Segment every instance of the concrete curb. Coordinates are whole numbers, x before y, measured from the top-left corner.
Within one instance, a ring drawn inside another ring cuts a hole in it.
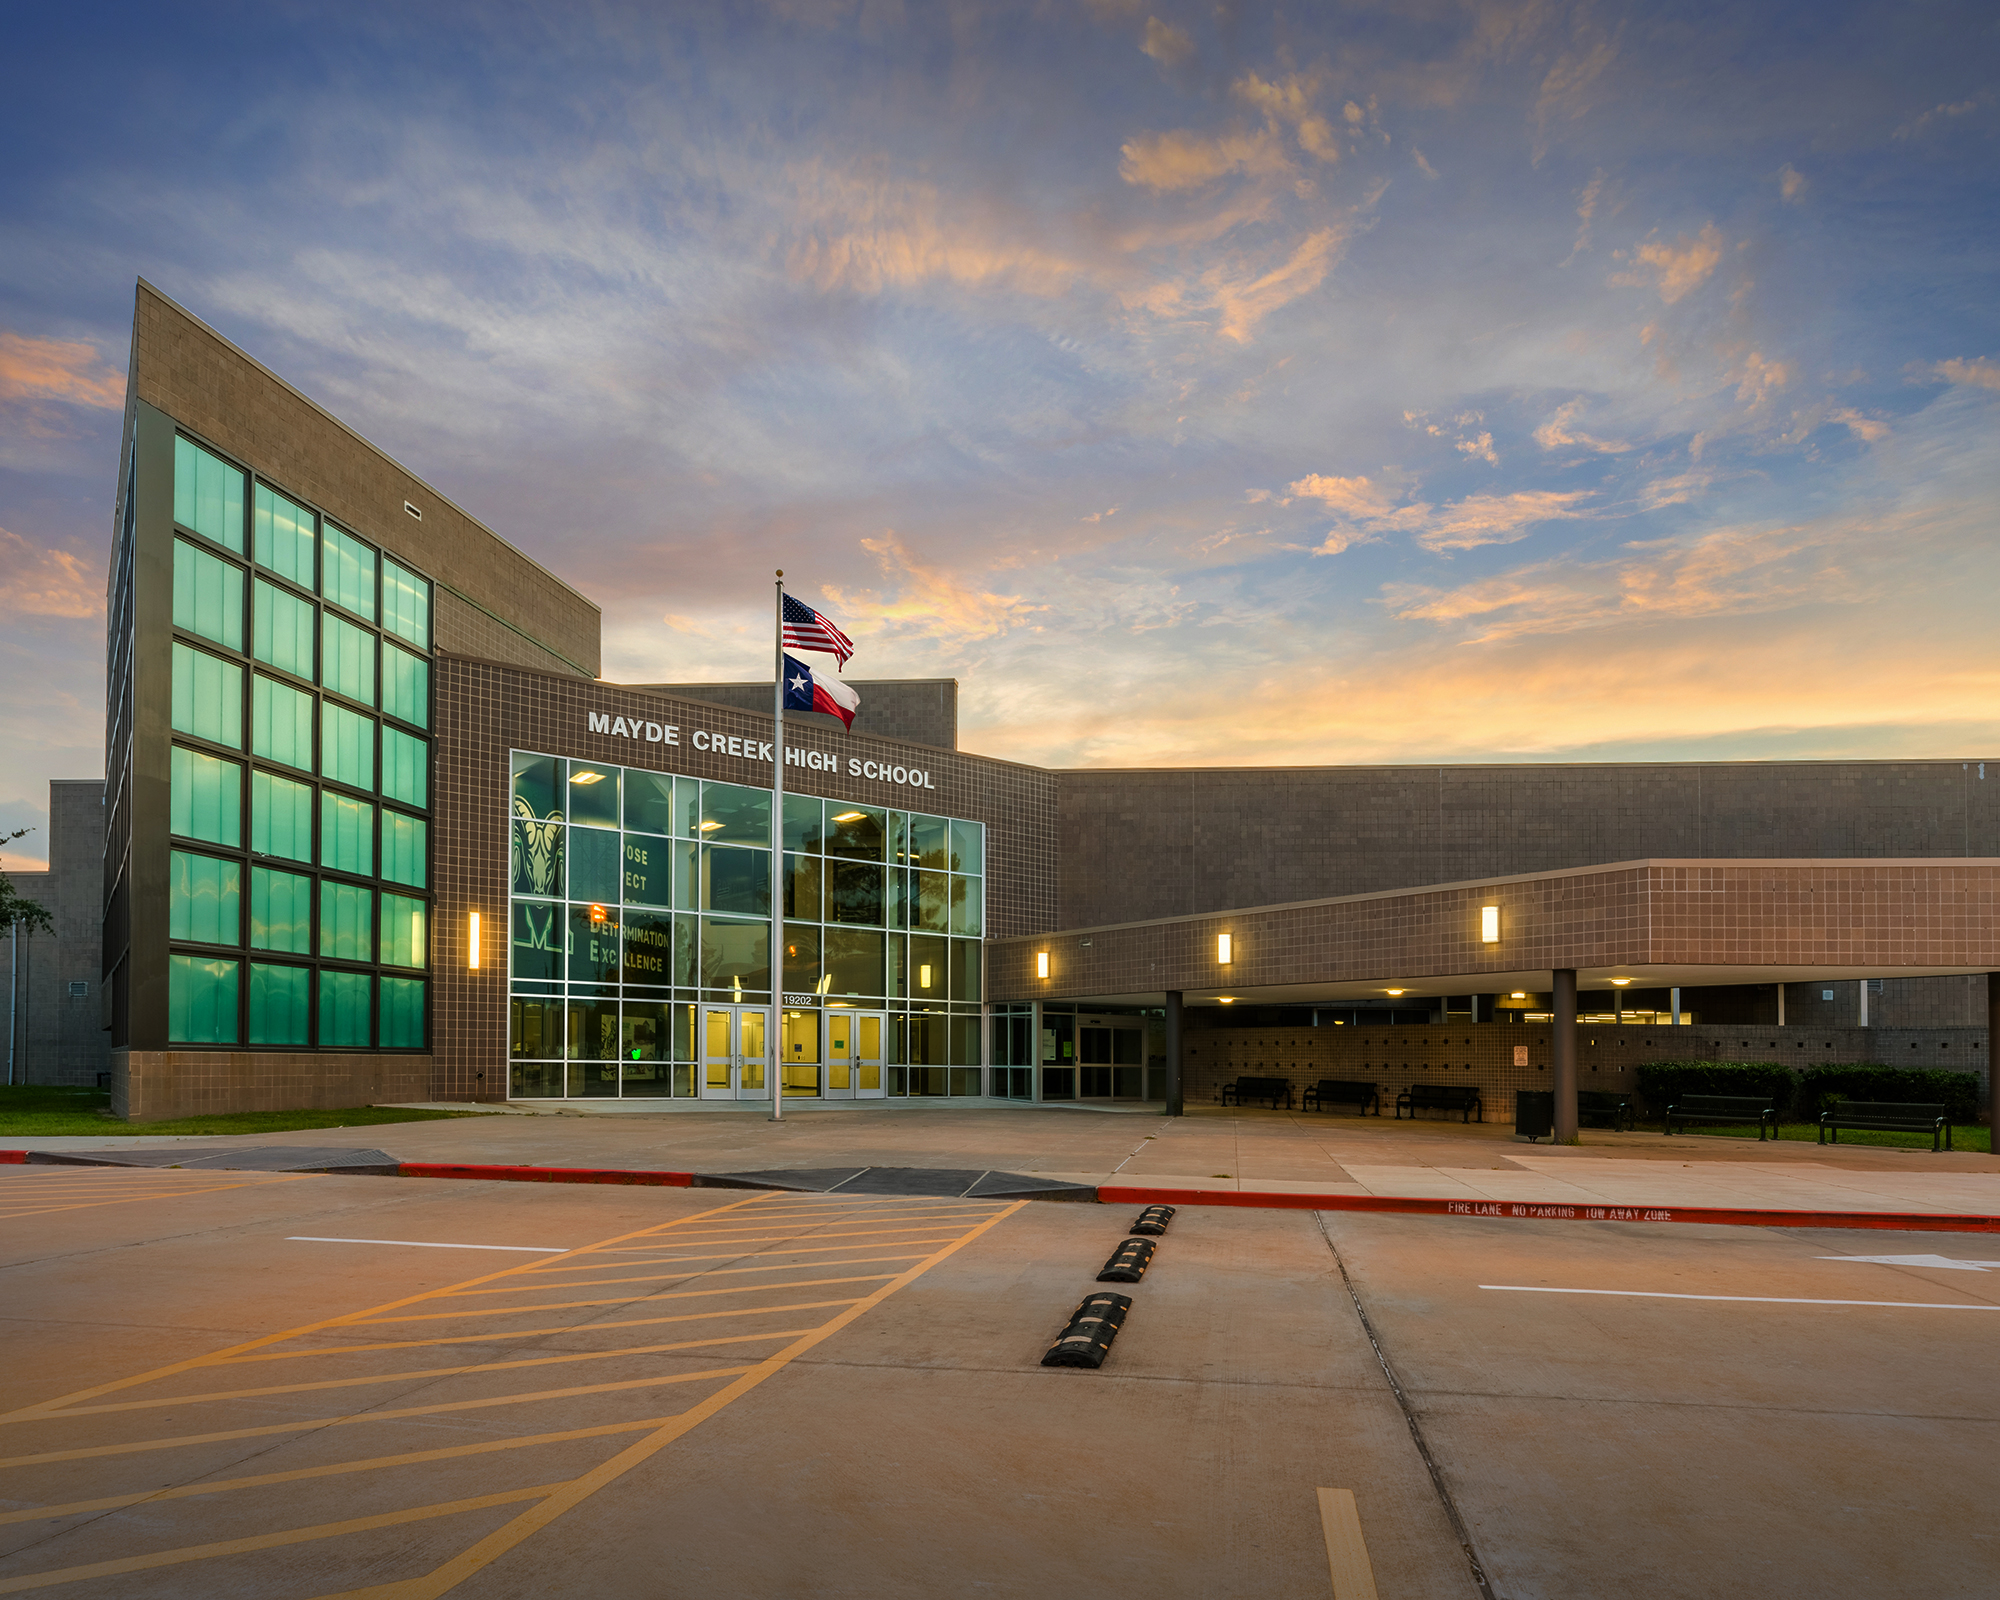
[[[1513,1221],[1557,1220],[1591,1222],[1668,1223],[1865,1230],[2000,1233],[2000,1216],[1933,1213],[1851,1212],[1676,1206],[1629,1207],[1243,1191],[1166,1189],[1131,1185],[1100,1185],[1095,1192],[1099,1204],[1204,1206],[1488,1218]],[[696,1173],[637,1169],[563,1168],[455,1163],[405,1162],[392,1168],[332,1169],[334,1174],[489,1181],[670,1187],[754,1188],[739,1179],[718,1179]],[[22,1150],[0,1150],[0,1164],[120,1165]]]

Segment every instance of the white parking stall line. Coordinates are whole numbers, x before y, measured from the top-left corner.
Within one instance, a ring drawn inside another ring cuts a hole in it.
[[[2000,1312],[2000,1304],[1944,1303],[1927,1303],[1869,1300],[1720,1295],[1535,1286],[1480,1285],[1480,1289],[1496,1291],[1748,1303],[1783,1304]]]

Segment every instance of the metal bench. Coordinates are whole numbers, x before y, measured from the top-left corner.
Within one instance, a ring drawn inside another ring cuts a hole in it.
[[[1933,1152],[1941,1148],[1951,1150],[1952,1126],[1944,1104],[1847,1101],[1820,1116],[1818,1143],[1837,1143],[1840,1128],[1927,1133],[1933,1137]]]
[[[1635,1115],[1631,1098],[1626,1094],[1608,1091],[1579,1091],[1577,1097],[1578,1119],[1580,1124],[1591,1118],[1608,1118],[1611,1131],[1634,1131]]]
[[[1667,1134],[1676,1133],[1676,1123],[1699,1122],[1743,1124],[1754,1122],[1757,1126],[1759,1141],[1778,1138],[1774,1098],[1753,1096],[1697,1095],[1685,1095],[1667,1110]]]
[[[1419,1110],[1457,1111],[1462,1113],[1462,1121],[1469,1123],[1475,1110],[1483,1124],[1483,1102],[1477,1087],[1439,1084],[1419,1084],[1411,1086],[1398,1096],[1395,1102],[1395,1117],[1399,1120],[1407,1107],[1413,1120]]]
[[[1353,1104],[1361,1107],[1360,1114],[1366,1116],[1372,1106],[1375,1115],[1380,1116],[1380,1096],[1377,1084],[1349,1080],[1321,1079],[1315,1084],[1305,1088],[1301,1097],[1301,1110],[1308,1111],[1324,1108],[1331,1104]]]
[[[1278,1100],[1283,1099],[1285,1109],[1292,1109],[1293,1091],[1289,1080],[1280,1077],[1262,1076],[1240,1076],[1232,1082],[1221,1087],[1221,1102],[1225,1107],[1233,1102],[1240,1107],[1249,1102],[1269,1102],[1273,1109],[1278,1109]]]

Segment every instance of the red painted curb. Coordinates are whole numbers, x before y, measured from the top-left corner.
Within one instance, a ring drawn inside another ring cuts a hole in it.
[[[1956,1214],[1801,1211],[1673,1206],[1628,1207],[1357,1196],[1163,1189],[1128,1186],[1101,1186],[1097,1193],[1101,1203],[1190,1206],[1226,1206],[1499,1218],[1507,1220],[1549,1220],[1702,1223],[1722,1225],[1990,1233],[2000,1233],[2000,1217]]]
[[[404,1177],[465,1179],[526,1182],[686,1187],[694,1185],[695,1177],[692,1173],[629,1169],[573,1169],[520,1166],[405,1162],[399,1164],[398,1175]]]
[[[0,1150],[0,1164],[26,1164],[29,1152],[22,1150]]]

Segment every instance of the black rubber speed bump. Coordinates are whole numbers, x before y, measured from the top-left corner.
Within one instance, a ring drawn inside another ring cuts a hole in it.
[[[1127,1232],[1138,1235],[1163,1235],[1176,1213],[1176,1208],[1164,1205],[1156,1205],[1145,1208],[1130,1226]]]
[[[1093,1293],[1080,1303],[1063,1331],[1042,1358],[1041,1365],[1049,1367],[1069,1367],[1095,1369],[1101,1367],[1132,1303],[1129,1297],[1108,1293]]]
[[[1130,1238],[1120,1244],[1097,1276],[1098,1282],[1137,1283],[1142,1278],[1157,1247],[1151,1239]]]

